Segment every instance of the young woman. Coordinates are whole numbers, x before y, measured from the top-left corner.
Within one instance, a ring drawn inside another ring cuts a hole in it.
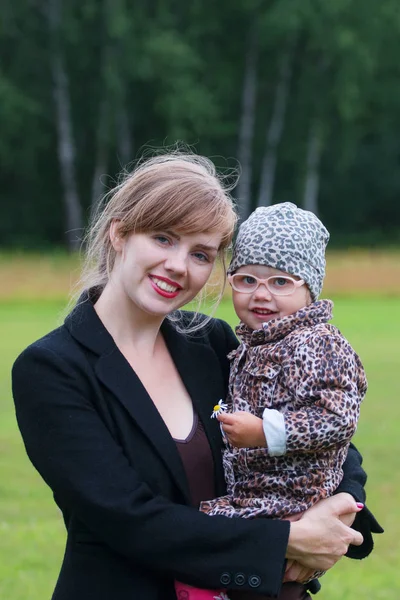
[[[365,475],[356,449],[350,450],[338,495],[313,508],[297,524],[276,520],[252,521],[202,515],[197,509],[200,502],[224,493],[220,425],[210,417],[213,407],[226,393],[229,367],[226,354],[238,345],[235,337],[226,323],[178,310],[203,290],[218,256],[222,257],[232,238],[236,218],[231,201],[208,159],[184,155],[165,155],[143,163],[117,187],[90,232],[83,281],[84,292],[63,325],[26,349],[13,367],[13,390],[19,426],[31,461],[52,490],[68,531],[65,555],[53,600],[133,600],[174,600],[174,579],[203,588],[222,588],[278,595],[285,569],[285,557],[296,561],[286,578],[302,581],[310,570],[330,568],[354,544],[369,553],[371,519],[365,507],[357,517],[364,536],[342,523],[339,516],[351,523],[364,500]]]

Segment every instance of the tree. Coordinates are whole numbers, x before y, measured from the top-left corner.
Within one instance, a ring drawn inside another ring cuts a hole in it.
[[[68,246],[70,250],[79,250],[83,228],[82,212],[77,187],[75,169],[76,154],[72,128],[71,109],[69,94],[69,80],[64,58],[62,46],[62,0],[48,0],[47,11],[51,52],[51,68],[56,121],[58,137],[58,153],[61,177],[63,185],[66,220]]]
[[[248,35],[242,91],[242,100],[239,130],[238,151],[238,157],[241,167],[241,174],[237,189],[237,193],[239,212],[241,220],[246,219],[251,211],[251,198],[253,167],[253,144],[256,107],[257,75],[257,66],[259,47],[257,23],[253,21],[250,26]]]
[[[267,130],[264,154],[261,170],[261,180],[258,198],[258,206],[268,206],[272,204],[277,160],[277,155],[278,147],[282,137],[284,125],[286,109],[288,101],[292,68],[294,42],[290,40],[283,51],[279,56],[279,62],[273,109],[270,121]]]

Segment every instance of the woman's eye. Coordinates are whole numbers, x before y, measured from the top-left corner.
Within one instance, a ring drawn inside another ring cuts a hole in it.
[[[201,252],[196,252],[192,254],[194,257],[202,262],[209,262],[209,257],[205,254]]]
[[[164,245],[166,245],[170,243],[170,240],[165,236],[161,235],[157,235],[153,237],[155,238],[154,239]]]

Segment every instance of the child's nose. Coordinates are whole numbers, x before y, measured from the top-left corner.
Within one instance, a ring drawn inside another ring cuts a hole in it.
[[[265,299],[269,300],[273,297],[272,296],[269,290],[266,285],[261,283],[258,287],[254,293],[254,297],[258,299]]]

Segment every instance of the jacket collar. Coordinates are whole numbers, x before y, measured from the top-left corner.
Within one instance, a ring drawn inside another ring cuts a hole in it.
[[[274,319],[263,324],[261,329],[253,330],[242,323],[236,328],[236,332],[241,341],[249,346],[255,346],[280,340],[299,327],[308,327],[327,322],[332,318],[333,301],[329,300],[320,300],[309,305],[292,314],[280,319]]]
[[[117,347],[112,337],[106,329],[95,311],[90,296],[86,293],[79,300],[77,305],[65,321],[65,325],[73,337],[97,356],[95,363],[95,372],[100,381],[114,394],[147,437],[165,464],[188,503],[190,503],[189,492],[186,475],[176,445],[158,411],[138,377]],[[194,408],[203,424],[214,457],[216,488],[220,494],[223,475],[221,460],[221,434],[218,421],[210,418],[212,407],[220,399],[211,397],[208,404],[206,400],[220,387],[218,383],[221,376],[221,367],[217,357],[207,345],[193,341],[189,336],[179,333],[171,321],[165,320],[160,328],[176,367],[193,402]]]

